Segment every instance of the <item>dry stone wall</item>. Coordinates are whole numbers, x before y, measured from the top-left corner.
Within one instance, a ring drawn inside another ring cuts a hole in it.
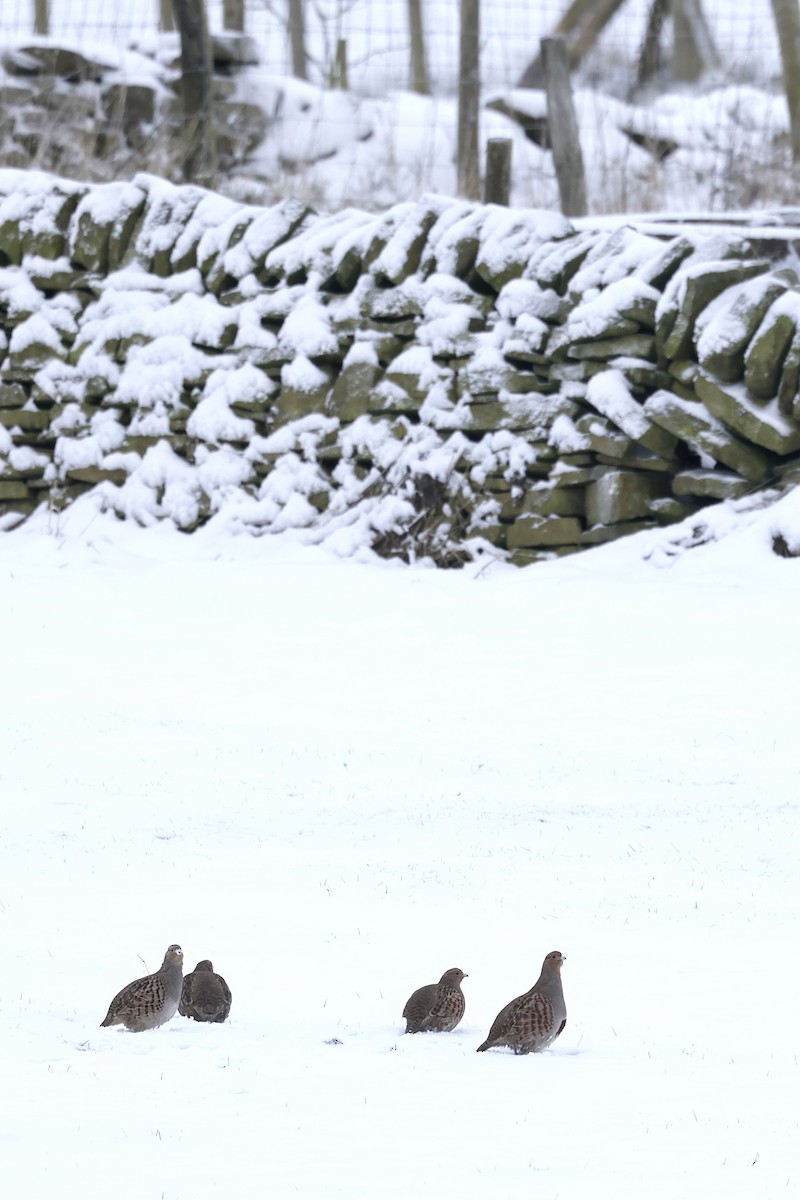
[[[0,171],[0,526],[10,528],[43,504],[57,511],[90,490],[107,510],[145,524],[167,518],[187,532],[212,519],[257,534],[295,527],[346,552],[367,542],[380,554],[454,565],[491,546],[521,564],[595,545],[646,527],[679,521],[706,505],[779,483],[791,487],[800,473],[800,285],[794,272],[731,234],[654,237],[627,227],[578,230],[555,213],[497,208],[430,196],[375,216],[353,211],[321,216],[292,200],[264,210],[142,174],[130,182],[89,186],[30,172]]]
[[[145,54],[134,50],[91,53],[39,37],[0,49],[0,167],[37,168],[75,177],[104,181],[143,170],[180,177],[186,142],[185,121],[181,96],[180,49],[177,34],[161,34]],[[258,50],[251,38],[241,34],[221,33],[212,38],[214,115],[220,172],[224,175],[236,171],[266,135],[269,119],[263,107],[239,100],[236,79],[240,68],[258,63]]]

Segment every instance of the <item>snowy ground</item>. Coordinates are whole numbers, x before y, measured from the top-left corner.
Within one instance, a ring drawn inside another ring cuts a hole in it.
[[[676,528],[519,572],[497,564],[456,573],[339,560],[286,534],[261,540],[132,528],[77,503],[67,516],[0,535],[4,748],[0,774],[0,926],[2,933],[0,1152],[4,1196],[74,1200],[205,1200],[212,1197],[407,1197],[424,1193],[462,1200],[798,1196],[797,860],[800,561],[772,555],[770,533],[800,529],[794,496],[773,510],[741,518],[733,505],[713,511],[722,541],[679,554]],[[209,956],[234,990],[231,1021],[208,1028],[180,1018],[148,1035],[99,1027],[111,997],[124,983],[157,967],[169,942],[182,943],[188,967]],[[545,1055],[474,1054],[501,1005],[533,984],[547,950],[563,950],[568,1028]],[[402,1036],[401,1010],[409,992],[456,964],[468,972],[466,1018],[453,1034]]]

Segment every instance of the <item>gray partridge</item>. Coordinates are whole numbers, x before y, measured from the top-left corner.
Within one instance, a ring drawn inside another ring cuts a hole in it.
[[[124,1025],[129,1031],[137,1032],[154,1029],[170,1020],[176,1013],[181,994],[183,971],[183,953],[180,946],[173,944],[167,949],[161,968],[155,973],[133,981],[121,990],[112,1000],[102,1026]]]
[[[414,991],[406,1003],[402,1015],[407,1021],[406,1033],[429,1032],[448,1032],[455,1028],[462,1018],[465,1010],[465,999],[460,985],[466,974],[458,968],[452,968],[445,972],[438,983],[424,986]]]
[[[229,1015],[232,997],[231,992],[224,978],[214,971],[211,960],[203,960],[198,962],[193,972],[185,976],[178,1010],[181,1015],[202,1022],[224,1022]]]
[[[477,1048],[479,1052],[498,1046],[509,1046],[517,1055],[544,1050],[560,1035],[566,1024],[566,1011],[561,978],[561,968],[566,958],[558,951],[552,951],[545,957],[539,978],[529,991],[513,1000],[503,1008],[493,1022],[486,1040]]]

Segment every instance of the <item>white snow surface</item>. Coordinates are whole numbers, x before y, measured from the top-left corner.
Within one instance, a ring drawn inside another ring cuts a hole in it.
[[[800,561],[772,554],[772,536],[800,548],[800,491],[768,507],[751,499],[710,508],[688,523],[520,571],[494,561],[450,573],[339,557],[294,533],[234,538],[215,520],[188,538],[163,521],[146,530],[115,519],[85,497],[59,517],[42,513],[0,539],[4,693],[0,905],[3,940],[1,1133],[3,1195],[78,1200],[209,1200],[213,1197],[407,1197],[423,1193],[472,1200],[798,1196],[797,852]],[[230,1021],[210,1028],[178,1017],[150,1034],[99,1026],[120,987],[158,967],[168,944],[182,944],[188,969],[209,957],[234,992]],[[500,1007],[533,984],[546,951],[563,951],[567,1029],[547,1053],[475,1052]],[[404,1036],[401,1012],[409,993],[455,964],[465,970],[466,1017],[453,1033]]]

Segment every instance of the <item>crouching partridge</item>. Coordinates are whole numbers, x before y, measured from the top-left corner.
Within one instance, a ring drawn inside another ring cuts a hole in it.
[[[465,999],[460,984],[467,975],[457,967],[445,971],[438,983],[426,985],[414,991],[404,1007],[403,1016],[407,1022],[406,1033],[429,1032],[448,1032],[455,1028],[461,1020],[465,1011]]]
[[[232,997],[231,992],[224,978],[215,971],[210,960],[199,961],[194,970],[184,978],[181,997],[178,1010],[181,1015],[202,1022],[224,1022],[229,1015]]]

